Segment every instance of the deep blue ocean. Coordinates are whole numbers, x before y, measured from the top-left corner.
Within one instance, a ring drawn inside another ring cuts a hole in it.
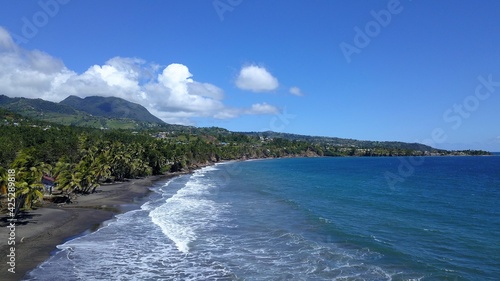
[[[211,166],[151,187],[153,192],[140,208],[119,215],[96,231],[71,240],[60,246],[58,252],[29,274],[28,280],[409,280],[500,280],[500,156],[486,157],[365,158],[301,158],[230,162]]]

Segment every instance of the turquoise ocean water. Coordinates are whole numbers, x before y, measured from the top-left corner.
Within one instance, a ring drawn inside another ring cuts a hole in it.
[[[95,232],[73,239],[58,247],[58,252],[28,275],[27,280],[500,280],[500,156],[487,157],[366,158],[303,158],[263,160],[218,164],[152,187],[153,193],[141,208],[120,215]]]

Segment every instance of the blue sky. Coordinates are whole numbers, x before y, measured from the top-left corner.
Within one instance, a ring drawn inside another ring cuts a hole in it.
[[[141,104],[167,122],[205,126],[219,126],[235,131],[255,131],[272,130],[292,133],[350,138],[367,140],[421,142],[445,149],[482,149],[500,152],[500,17],[500,2],[402,0],[378,1],[266,1],[262,0],[152,1],[41,0],[37,1],[4,1],[0,13],[0,92],[10,96],[40,97],[58,102],[70,94],[82,96],[97,95],[115,95]]]

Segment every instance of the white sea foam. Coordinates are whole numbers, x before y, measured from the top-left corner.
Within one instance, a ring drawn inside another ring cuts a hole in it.
[[[208,257],[198,254],[187,255],[179,251],[156,225],[150,222],[147,210],[143,209],[126,213],[121,215],[107,227],[92,233],[67,242],[59,247],[60,251],[29,274],[26,280],[40,280],[44,281],[59,280],[187,280],[235,280],[234,276],[224,265],[212,260]],[[151,202],[150,206],[158,206],[159,202]]]
[[[186,254],[189,253],[191,243],[197,239],[197,230],[212,226],[218,215],[220,206],[210,199],[210,191],[216,188],[208,180],[204,179],[206,172],[216,170],[215,167],[210,166],[197,171],[193,174],[183,188],[179,189],[176,194],[166,200],[164,204],[151,211],[149,215],[154,223],[159,226],[164,234],[174,242],[178,250]]]

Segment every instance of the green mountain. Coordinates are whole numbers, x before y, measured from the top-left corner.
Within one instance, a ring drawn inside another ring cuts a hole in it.
[[[35,115],[33,116],[49,113],[63,114],[70,115],[74,115],[78,114],[78,111],[71,107],[66,105],[43,100],[44,99],[32,99],[16,97],[15,98],[11,98],[4,95],[0,95],[0,107],[24,115]]]
[[[75,96],[70,96],[58,104],[69,106],[77,110],[88,113],[94,116],[98,116],[110,118],[125,118],[137,121],[163,124],[164,122],[150,113],[146,108],[138,104],[130,102],[120,98],[112,97],[107,97],[93,96],[82,98]]]
[[[49,102],[41,99],[15,98],[11,98],[4,95],[0,95],[0,108],[2,108],[34,119],[66,125],[100,128],[121,129],[139,129],[156,127],[166,125],[163,121],[148,112],[143,106],[117,98],[91,97],[82,99],[72,95],[60,103]]]

